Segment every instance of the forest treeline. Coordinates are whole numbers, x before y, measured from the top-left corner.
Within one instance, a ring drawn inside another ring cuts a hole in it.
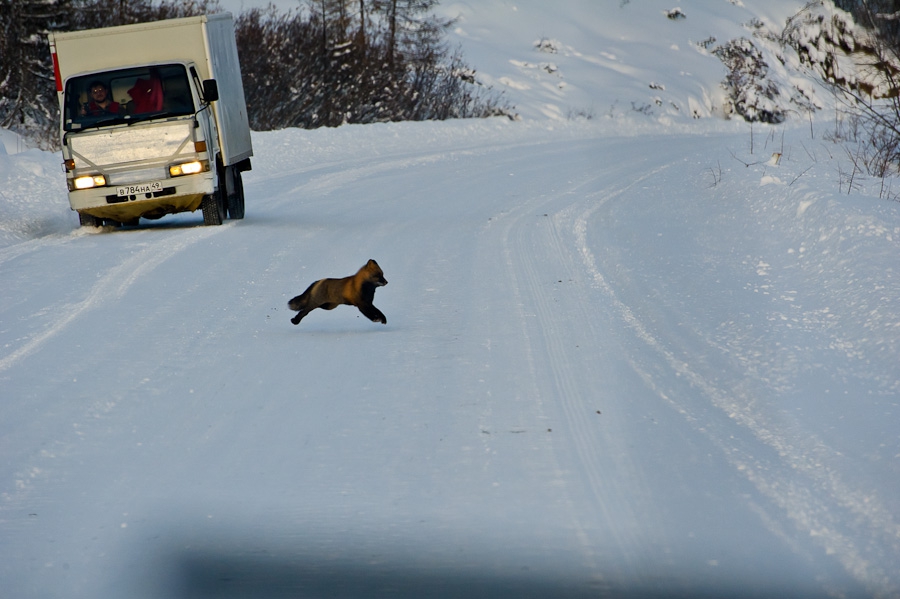
[[[256,131],[293,127],[311,128],[352,123],[480,117],[509,114],[513,110],[499,95],[477,84],[474,70],[465,63],[460,52],[449,47],[445,34],[452,22],[432,14],[439,0],[308,0],[293,11],[281,12],[274,7],[246,11],[235,16],[236,36],[251,127]],[[58,121],[58,109],[47,37],[48,31],[71,31],[222,12],[217,0],[0,0],[0,125],[52,146]]]

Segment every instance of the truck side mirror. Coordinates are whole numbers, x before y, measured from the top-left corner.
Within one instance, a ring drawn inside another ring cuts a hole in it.
[[[217,101],[219,97],[218,89],[216,80],[212,79],[208,79],[203,81],[203,98],[205,102],[210,103]]]

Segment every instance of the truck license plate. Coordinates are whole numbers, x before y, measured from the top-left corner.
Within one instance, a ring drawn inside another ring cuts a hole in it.
[[[153,182],[140,184],[120,186],[116,188],[117,197],[123,197],[162,191],[163,187],[163,183],[160,181],[155,181]]]

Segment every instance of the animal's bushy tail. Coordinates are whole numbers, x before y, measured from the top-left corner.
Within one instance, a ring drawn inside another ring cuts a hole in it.
[[[288,302],[288,306],[290,310],[299,311],[302,309],[303,305],[301,301],[302,295],[300,295],[293,298]]]

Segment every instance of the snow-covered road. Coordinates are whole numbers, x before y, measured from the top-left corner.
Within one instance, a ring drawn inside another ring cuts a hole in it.
[[[835,199],[825,166],[787,184],[808,166],[800,157],[779,167],[725,168],[715,182],[716,147],[741,147],[739,137],[609,137],[594,125],[547,126],[496,121],[404,124],[255,134],[254,170],[246,176],[247,217],[220,227],[203,227],[199,213],[146,224],[138,229],[94,233],[77,228],[62,193],[33,210],[43,225],[0,248],[0,381],[5,403],[0,435],[0,576],[11,597],[65,597],[571,596],[649,592],[665,595],[895,595],[900,591],[898,507],[898,282],[892,265],[900,223],[893,205],[847,206]],[[389,282],[374,298],[389,324],[373,324],[349,307],[313,312],[296,328],[284,303],[316,278],[351,274],[370,257],[379,261]],[[49,172],[57,156],[27,153],[4,157],[8,164],[45,161]]]

